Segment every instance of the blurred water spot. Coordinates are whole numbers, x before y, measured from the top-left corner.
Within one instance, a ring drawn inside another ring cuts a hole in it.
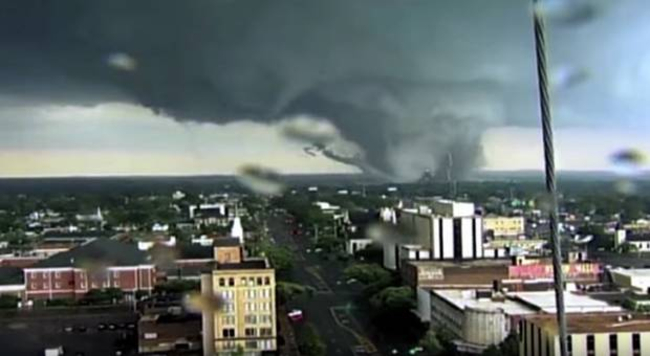
[[[27,324],[26,323],[16,322],[15,323],[11,323],[7,324],[7,328],[14,330],[22,330],[27,328]]]
[[[185,309],[189,311],[194,313],[211,312],[219,311],[223,307],[224,303],[223,299],[218,296],[211,296],[202,294],[198,292],[194,292],[185,295],[183,302]]]
[[[113,68],[118,70],[127,71],[133,71],[137,69],[137,62],[134,58],[127,54],[122,52],[118,52],[114,53],[110,53],[106,60],[108,65]]]
[[[589,76],[588,72],[585,69],[568,66],[562,66],[555,69],[551,72],[551,83],[552,87],[559,89],[567,89],[581,84],[587,80]]]
[[[537,199],[537,208],[541,211],[543,215],[547,215],[551,212],[554,207],[553,205],[553,201],[552,196],[546,193],[541,194]]]
[[[373,242],[381,243],[398,241],[405,242],[413,241],[415,234],[402,226],[383,223],[374,223],[367,226],[365,232],[366,238],[373,240]]]
[[[256,193],[266,195],[276,195],[281,194],[285,187],[280,178],[279,174],[272,170],[258,166],[252,165],[246,165],[238,168],[238,181],[247,188]]]
[[[632,195],[632,194],[636,193],[637,189],[636,184],[632,181],[628,179],[619,179],[614,183],[614,187],[615,191],[621,194],[626,195]]]
[[[99,260],[84,260],[80,262],[80,268],[85,269],[90,279],[101,279],[105,278],[108,271],[107,269],[109,264],[105,261]]]
[[[154,263],[157,267],[165,268],[169,268],[174,267],[174,263],[178,256],[178,252],[172,247],[167,246],[162,244],[155,244],[149,251],[151,256]]]
[[[550,21],[556,23],[564,25],[579,25],[590,21],[598,16],[599,10],[597,6],[592,1],[586,0],[538,0],[534,6],[534,11]]]
[[[327,121],[306,116],[301,116],[286,121],[281,124],[281,132],[285,137],[296,140],[313,144],[325,145],[334,141],[337,140],[340,135],[337,129],[332,124]]]

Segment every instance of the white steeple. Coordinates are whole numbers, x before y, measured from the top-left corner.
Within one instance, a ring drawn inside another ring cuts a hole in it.
[[[238,212],[237,205],[235,205],[235,217],[234,217],[230,235],[234,238],[238,238],[241,244],[245,243],[244,242],[244,231],[242,226],[240,217],[238,216]]]

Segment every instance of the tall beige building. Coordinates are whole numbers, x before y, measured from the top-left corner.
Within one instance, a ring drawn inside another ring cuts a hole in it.
[[[215,241],[216,269],[201,276],[201,292],[206,299],[223,301],[220,309],[203,312],[203,347],[205,356],[228,355],[242,349],[246,355],[259,355],[264,351],[273,351],[277,349],[276,340],[275,273],[265,258],[246,259],[243,257],[242,248],[237,239],[219,239]]]
[[[614,313],[587,313],[583,314],[568,314],[566,319],[568,334],[567,347],[570,355],[599,356],[635,356],[650,355],[650,317],[646,315]],[[528,315],[520,321],[519,330],[519,348],[521,356],[560,356],[558,331],[555,314]]]

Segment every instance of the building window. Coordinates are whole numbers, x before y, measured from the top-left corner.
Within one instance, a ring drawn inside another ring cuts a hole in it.
[[[264,280],[264,285],[270,285],[270,279],[269,277],[265,277]]]
[[[44,289],[48,289],[49,287],[50,286],[46,283],[43,283],[42,285]]]
[[[263,282],[262,277],[257,277],[257,280],[256,281],[258,286],[260,286],[264,283],[261,282]]]
[[[114,281],[114,288],[119,288],[120,286],[119,281]]]
[[[587,355],[594,355],[595,353],[595,339],[594,335],[587,335],[586,340]]]
[[[55,287],[56,289],[60,289],[61,287],[60,283],[59,282],[55,282]]]
[[[32,290],[36,290],[38,288],[36,283],[31,283],[31,288]]]
[[[120,276],[120,272],[118,271],[113,271],[113,278],[119,278]]]
[[[633,355],[640,355],[641,349],[641,345],[640,334],[636,333],[635,333],[633,334],[632,335],[632,347]]]
[[[272,328],[260,328],[260,336],[272,336]]]
[[[222,329],[222,336],[225,338],[231,338],[235,337],[235,329],[232,328]]]
[[[246,328],[245,331],[245,336],[248,337],[255,337],[256,335],[256,329],[252,328]]]
[[[55,274],[55,278],[59,278],[61,277],[61,273],[58,271],[56,271]]]
[[[573,336],[569,335],[567,337],[567,347],[568,355],[570,356],[572,353],[572,337]]]
[[[248,285],[247,284],[247,279],[244,277],[242,277],[240,281],[241,281],[241,285],[244,286]]]
[[[253,277],[249,277],[248,282],[250,287],[251,286],[255,286],[255,278]]]
[[[245,323],[248,324],[256,324],[257,322],[257,316],[255,315],[245,315],[244,320]]]
[[[228,283],[229,286],[234,286],[235,284],[235,282],[234,278],[229,278]]]
[[[82,289],[86,289],[86,284],[83,282],[80,283],[80,288]]]
[[[257,349],[258,346],[257,341],[253,340],[247,340],[245,344],[247,349]]]
[[[219,278],[219,286],[223,287],[224,285],[225,287],[225,279],[223,278]]]
[[[157,333],[144,333],[144,339],[150,340],[153,339],[157,339]]]
[[[619,355],[617,353],[618,346],[617,339],[618,339],[617,334],[610,334],[609,337],[609,344],[610,356],[615,356]]]

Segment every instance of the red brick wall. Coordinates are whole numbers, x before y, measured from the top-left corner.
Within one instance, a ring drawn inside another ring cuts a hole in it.
[[[129,269],[122,269],[116,270],[108,269],[95,271],[77,270],[56,270],[42,269],[25,271],[26,292],[27,298],[48,298],[81,296],[91,289],[118,288],[125,291],[142,290],[151,290],[155,284],[155,270],[152,268],[138,269],[134,267]]]

